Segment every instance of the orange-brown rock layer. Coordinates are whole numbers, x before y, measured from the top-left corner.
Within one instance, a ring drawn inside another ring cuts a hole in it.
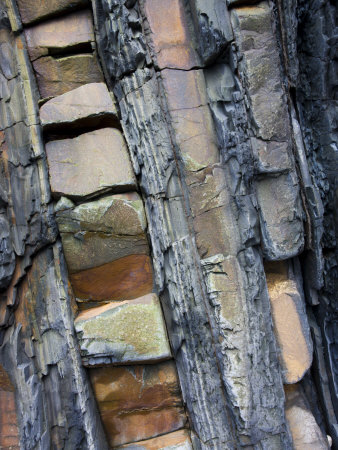
[[[133,366],[91,369],[89,372],[94,392],[110,444],[116,446],[131,442],[147,439],[182,428],[186,420],[182,404],[175,366],[173,362],[170,361],[155,365]]]
[[[0,364],[0,449],[5,450],[19,450],[20,446],[19,439],[19,433],[17,425],[14,388],[10,380],[8,375]]]

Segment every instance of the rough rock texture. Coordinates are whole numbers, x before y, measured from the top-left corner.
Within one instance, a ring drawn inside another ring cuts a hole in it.
[[[166,450],[192,450],[191,440],[190,440],[188,431],[183,429],[183,430],[176,431],[159,437],[147,440],[125,445],[118,447],[119,448],[124,448],[138,450],[157,450],[161,449]]]
[[[149,255],[141,255],[133,254],[99,266],[69,275],[75,296],[86,303],[90,300],[98,301],[103,300],[113,300],[132,299],[146,294],[152,291],[153,281],[151,262]]]
[[[87,83],[91,83],[102,82],[103,79],[101,71],[95,56],[91,54],[78,54],[74,55],[56,57],[48,56],[39,58],[33,62],[33,66],[35,73],[41,98],[45,98],[57,96],[74,89]]]
[[[90,376],[93,388],[101,414],[104,426],[111,446],[115,447],[128,442],[138,441],[173,431],[183,427],[186,423],[186,419],[182,405],[179,386],[175,366],[171,360],[160,364],[90,369]],[[139,443],[148,449],[154,448],[159,449],[162,441],[165,445],[174,445],[189,442],[187,434],[180,431],[169,435],[168,439],[164,436],[158,438],[157,446],[154,438],[153,446]]]
[[[302,279],[297,279],[292,263],[281,261],[282,262],[267,263],[265,267],[267,282],[272,308],[272,313],[277,340],[281,354],[281,362],[285,383],[295,383],[301,379],[310,367],[312,362],[312,342],[307,318],[305,308],[304,296],[302,288]]]
[[[135,188],[135,180],[124,139],[120,131],[112,128],[104,128],[89,133],[85,133],[73,139],[65,139],[48,142],[46,149],[52,194],[59,196],[64,195],[74,198],[89,197],[104,191],[118,191]],[[118,167],[118,170],[111,170],[111,166]]]
[[[8,375],[1,365],[0,367],[0,448],[4,450],[19,450],[19,431],[17,425],[17,419],[16,412],[14,388],[10,380]]]
[[[88,4],[87,0],[45,0],[41,2],[36,3],[35,0],[18,0],[17,2],[21,17],[23,23],[28,23],[40,20],[49,16],[66,12],[70,9],[82,6]]]
[[[322,450],[329,448],[328,442],[326,438],[322,433],[311,412],[307,399],[301,386],[297,384],[293,385],[285,386],[286,398],[286,416],[290,429],[292,437],[294,450],[301,450],[305,449]]]
[[[43,105],[40,110],[40,118],[42,126],[46,129],[56,129],[63,130],[67,124],[73,128],[77,126],[86,126],[86,124],[92,125],[102,117],[107,118],[116,119],[117,113],[111,96],[108,91],[107,86],[103,83],[89,83],[50,100]]]
[[[68,268],[71,273],[86,270],[134,254],[148,254],[148,246],[145,234],[146,222],[142,201],[136,193],[129,194],[119,194],[102,198],[92,202],[85,203],[73,208],[58,212],[56,218],[59,227]]]
[[[38,25],[26,29],[25,34],[29,56],[32,61],[42,56],[52,55],[56,55],[71,51],[73,52],[76,48],[87,45],[90,50],[91,44],[94,40],[94,36],[91,11],[86,10],[84,11],[76,12],[64,17],[53,19]]]
[[[161,309],[158,298],[155,294],[149,294],[133,300],[128,300],[120,302],[113,302],[109,304],[82,312],[76,317],[75,326],[77,333],[84,364],[89,366],[102,364],[103,362],[115,364],[148,362],[170,358],[171,354],[168,341]]]

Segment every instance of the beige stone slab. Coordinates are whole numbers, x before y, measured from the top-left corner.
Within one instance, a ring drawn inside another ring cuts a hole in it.
[[[45,127],[54,128],[68,124],[74,125],[85,119],[92,119],[102,117],[111,117],[117,120],[117,111],[112,99],[112,95],[109,92],[105,83],[89,83],[54,98],[46,102],[40,109],[40,116],[41,124]]]
[[[183,429],[170,433],[151,439],[143,441],[136,442],[118,447],[118,449],[143,450],[193,450],[188,430]]]
[[[88,83],[103,82],[103,76],[97,60],[96,56],[92,54],[79,54],[75,55],[55,58],[51,56],[41,57],[33,62],[33,67],[36,74],[37,82],[41,97],[44,98],[57,96]]]
[[[57,212],[56,218],[60,231],[65,255],[68,268],[71,273],[78,272],[108,263],[130,255],[148,254],[149,250],[145,234],[146,222],[142,201],[136,193],[108,196],[95,201],[82,204],[71,209]]]
[[[34,60],[41,56],[45,56],[54,53],[61,52],[70,47],[78,47],[82,44],[89,44],[94,41],[94,35],[92,13],[88,10],[84,10],[50,20],[34,26],[25,29],[25,34],[27,43],[27,47],[31,60]]]
[[[151,40],[151,45],[155,54],[158,66],[161,68],[173,68],[190,69],[195,66],[199,65],[198,57],[193,47],[193,42],[185,16],[182,3],[178,0],[166,0],[165,9],[168,13],[164,12],[163,3],[156,0],[145,0],[145,6],[146,16],[149,24]]]
[[[293,442],[293,450],[325,450],[330,448],[326,439],[318,425],[311,411],[307,400],[301,385],[297,384],[285,386],[286,403],[285,410],[286,418],[289,426]]]
[[[300,291],[300,287],[292,277],[291,270],[288,262],[284,261],[271,262],[266,265],[266,276],[269,294],[271,302],[271,308],[277,342],[280,349],[280,358],[285,383],[295,383],[301,379],[310,367],[312,362],[312,344],[308,322],[303,297]]]
[[[97,403],[110,445],[115,448],[120,445],[124,448],[130,448],[155,449],[189,442],[188,432],[182,430],[175,432],[178,428],[184,426],[186,419],[182,405],[181,395],[174,361],[166,361],[159,364],[116,367],[106,367],[90,369],[89,373]],[[146,441],[142,441],[164,433],[170,433]],[[192,447],[181,447],[188,450]],[[131,444],[122,445],[127,442]]]
[[[88,310],[79,314],[75,321],[75,327],[84,364],[90,366],[103,363],[118,364],[150,362],[171,358],[171,353],[161,308],[158,297],[153,293],[136,299],[110,303],[106,305]]]
[[[33,0],[18,0],[17,2],[22,22],[25,24],[40,20],[56,13],[66,12],[75,7],[79,7],[88,4],[88,0],[43,0],[39,1]]]
[[[57,196],[68,196],[76,198],[87,197],[97,193],[112,190],[118,191],[136,189],[136,182],[125,141],[122,134],[119,130],[110,127],[83,134],[73,139],[64,139],[50,142],[46,144],[46,149],[52,193]]]

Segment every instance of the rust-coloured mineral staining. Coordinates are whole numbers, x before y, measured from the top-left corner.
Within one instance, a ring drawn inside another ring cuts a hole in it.
[[[0,450],[30,449],[230,450],[241,448],[295,450],[338,448],[337,267],[337,102],[336,25],[337,7],[333,1],[213,0],[0,0]]]

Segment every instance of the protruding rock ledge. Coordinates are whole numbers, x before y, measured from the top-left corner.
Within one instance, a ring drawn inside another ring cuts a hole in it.
[[[151,439],[132,443],[117,447],[117,450],[121,449],[138,450],[193,450],[191,442],[188,431],[185,429],[183,429],[170,433]]]
[[[103,265],[130,255],[143,254],[148,254],[149,250],[145,234],[146,224],[142,201],[137,193],[117,194],[79,205],[71,209],[60,211],[55,215],[61,235],[65,256],[70,273],[78,272]]]
[[[64,129],[65,124],[72,127],[77,126],[95,125],[95,120],[102,118],[110,118],[117,121],[117,112],[111,96],[105,83],[89,83],[50,100],[43,105],[40,110],[40,120],[45,130],[54,129]]]
[[[65,12],[73,8],[80,7],[88,4],[88,0],[45,0],[41,1],[31,0],[18,0],[18,5],[22,21],[25,24],[40,20],[47,17],[51,16],[57,13]]]
[[[300,290],[301,288],[293,277],[290,277],[290,263],[281,260],[281,262],[267,263],[265,267],[268,289],[271,302],[271,307],[277,341],[279,345],[281,353],[280,357],[283,373],[285,383],[295,383],[301,379],[310,367],[312,362],[312,344],[303,296]]]
[[[52,193],[57,196],[69,196],[74,198],[89,197],[98,193],[111,190],[117,192],[136,189],[136,182],[130,161],[128,151],[123,136],[119,130],[111,128],[106,128],[83,134],[75,138],[52,141],[46,144],[46,148]]]
[[[171,353],[168,340],[161,308],[158,297],[153,293],[133,300],[128,300],[121,302],[114,302],[97,308],[93,308],[79,314],[75,321],[75,326],[78,336],[84,366],[97,366],[105,364],[120,364],[150,362],[165,360],[171,357]]]
[[[286,414],[286,418],[288,422],[292,437],[294,450],[325,450],[329,449],[329,444],[318,425],[311,411],[305,395],[300,384],[285,386],[286,404],[285,410]]]
[[[69,48],[78,48],[86,44],[91,48],[91,44],[94,40],[94,33],[93,28],[92,15],[89,10],[77,12],[39,24],[35,26],[25,29],[25,34],[27,42],[27,48],[32,62],[39,57],[48,55],[61,53],[65,51]]]
[[[179,386],[175,366],[171,360],[163,363],[152,365],[129,366],[91,369],[89,373],[95,395],[110,445],[114,447],[127,443],[126,448],[158,449],[173,445],[189,442],[188,433],[182,431],[170,433],[185,425],[186,419],[182,405]],[[134,442],[163,434],[164,432],[169,434],[144,442]],[[182,449],[189,449],[192,447],[186,446]],[[182,448],[177,446],[168,448]]]

